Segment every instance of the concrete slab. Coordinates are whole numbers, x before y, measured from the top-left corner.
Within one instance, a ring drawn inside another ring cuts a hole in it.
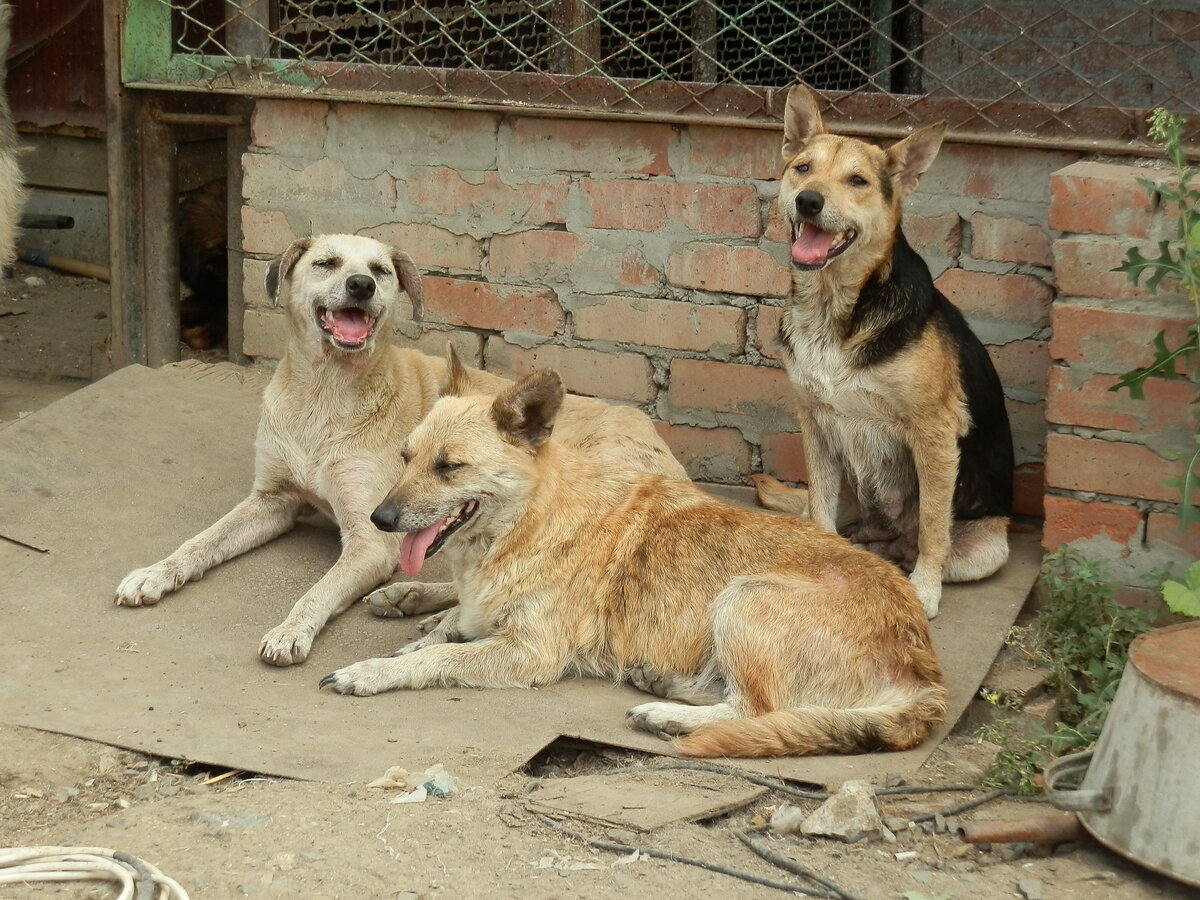
[[[128,570],[157,560],[219,517],[244,496],[252,477],[252,442],[264,374],[227,365],[182,364],[158,370],[130,366],[0,430],[0,536],[0,615],[6,623],[0,642],[7,669],[0,683],[0,720],[164,755],[289,777],[345,781],[372,779],[394,764],[417,772],[438,761],[468,785],[513,771],[559,735],[660,753],[666,745],[625,725],[624,710],[645,697],[631,688],[581,679],[538,690],[437,690],[352,699],[317,691],[318,677],[347,662],[387,653],[417,636],[415,622],[376,619],[355,606],[323,632],[307,664],[282,670],[264,665],[255,655],[259,639],[337,557],[337,535],[331,528],[307,523],[276,542],[220,567],[153,608],[127,609],[112,605],[112,590]],[[1016,534],[1012,562],[986,583],[948,587],[933,632],[951,691],[951,718],[930,741],[907,753],[777,760],[745,764],[756,770],[820,784],[916,771],[975,693],[1032,585],[1040,559],[1036,534]]]

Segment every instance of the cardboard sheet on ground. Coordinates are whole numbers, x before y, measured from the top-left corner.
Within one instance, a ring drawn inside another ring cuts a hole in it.
[[[590,680],[569,681],[538,690],[433,690],[355,699],[317,690],[319,677],[349,662],[389,653],[418,636],[413,620],[375,618],[359,604],[326,627],[305,665],[272,668],[257,659],[258,641],[337,558],[338,540],[331,527],[303,524],[285,537],[220,567],[149,608],[119,608],[111,602],[114,588],[129,570],[157,561],[230,509],[249,490],[253,465],[252,443],[264,376],[228,365],[181,364],[158,370],[128,367],[0,430],[0,536],[0,660],[0,720],[159,754],[288,777],[368,781],[395,764],[417,772],[438,761],[464,784],[480,783],[514,770],[560,735],[662,753],[668,745],[627,727],[624,710],[646,698],[632,688]],[[951,692],[950,721],[921,747],[902,753],[767,761],[751,764],[756,770],[820,784],[914,770],[925,760],[977,689],[1032,584],[1040,556],[1034,535],[1015,535],[1013,558],[999,575],[980,584],[948,587],[933,631]]]

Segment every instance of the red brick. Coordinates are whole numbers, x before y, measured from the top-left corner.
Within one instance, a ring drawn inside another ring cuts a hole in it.
[[[1149,296],[1145,276],[1136,284],[1130,281],[1127,274],[1113,270],[1125,261],[1127,251],[1132,245],[1129,241],[1085,236],[1061,238],[1054,242],[1054,274],[1060,296],[1070,296],[1115,299]],[[1178,280],[1167,278],[1159,286],[1159,293],[1168,293],[1178,289]],[[1157,244],[1143,243],[1138,246],[1146,256],[1158,256]]]
[[[670,365],[669,400],[675,409],[697,409],[718,413],[735,413],[753,415],[767,405],[775,410],[781,407],[792,408],[792,390],[784,370],[762,366],[752,366],[704,360],[674,359]]]
[[[519,330],[547,336],[558,334],[565,324],[565,314],[559,305],[556,294],[548,290],[510,288],[477,281],[461,281],[449,278],[429,277],[424,280],[425,317],[431,321],[496,331]]]
[[[1085,160],[1069,166],[1050,176],[1050,227],[1065,232],[1121,235],[1130,238],[1144,238],[1149,233],[1154,204],[1150,193],[1135,179],[1150,178],[1157,173],[1152,169]]]
[[[1144,400],[1134,400],[1127,390],[1111,391],[1118,379],[1110,375],[1090,375],[1086,369],[1082,371],[1069,367],[1055,366],[1050,369],[1046,416],[1050,422],[1108,430],[1118,430],[1138,434],[1149,434],[1190,423],[1194,432],[1196,409],[1190,404],[1197,392],[1197,385],[1181,380],[1148,379],[1144,384]]]
[[[725,355],[740,352],[744,343],[745,310],[719,305],[704,305],[672,300],[610,296],[598,297],[583,297],[576,295],[573,313],[576,337],[582,340],[603,340]]]
[[[241,206],[241,219],[243,235],[243,250],[247,253],[252,253],[276,255],[280,254],[298,237],[292,230],[285,214],[281,211],[269,210],[259,210],[249,206]]]
[[[1200,558],[1200,524],[1193,523],[1182,531],[1180,519],[1173,513],[1151,512],[1148,517],[1146,538],[1152,549],[1155,544],[1166,544],[1181,550],[1194,559]],[[1176,573],[1177,577],[1182,573]]]
[[[767,208],[767,219],[764,231],[764,237],[767,241],[789,244],[791,243],[790,229],[777,202],[771,201]]]
[[[513,123],[508,158],[502,161],[502,167],[591,173],[598,172],[657,175],[673,174],[667,153],[673,130],[666,124],[626,123],[597,120],[577,120],[522,118]]]
[[[1012,219],[993,217],[977,212],[971,218],[971,253],[975,258],[1007,262],[1014,262],[1049,267],[1053,264],[1050,237],[1040,226]]]
[[[566,284],[591,292],[615,291],[624,288],[648,288],[661,283],[661,273],[645,261],[637,247],[631,246],[620,252],[592,246],[572,232],[532,230],[513,234],[494,235],[489,242],[488,269],[493,276],[527,281],[537,284]]]
[[[1004,386],[1018,389],[1040,395],[1045,394],[1047,382],[1047,372],[1050,362],[1046,341],[1022,340],[999,345],[988,346],[987,350]]]
[[[960,255],[961,235],[961,220],[957,213],[951,212],[940,216],[928,217],[910,214],[904,216],[903,231],[910,244],[920,254],[930,254],[957,259]]]
[[[1107,495],[1153,500],[1170,501],[1178,499],[1178,488],[1167,486],[1166,481],[1182,474],[1183,462],[1164,459],[1145,446],[1132,443],[1091,439],[1068,434],[1052,433],[1047,436],[1046,455],[1046,480],[1049,488],[1094,492]]]
[[[1195,321],[1193,310],[1184,299],[1159,297],[1111,303],[1059,299],[1054,303],[1051,318],[1052,337],[1049,348],[1052,359],[1086,363],[1094,371],[1117,375],[1151,362],[1154,356],[1152,342],[1159,331],[1165,331],[1165,341],[1170,348],[1178,347],[1187,339],[1187,327]]]
[[[1028,463],[1017,466],[1014,475],[1013,513],[1020,515],[1043,517],[1045,513],[1044,505],[1045,493],[1045,478],[1044,465],[1040,463]]]
[[[781,152],[782,134],[777,130],[743,129],[728,127],[693,125],[688,130],[688,157],[691,169],[701,174],[747,179],[771,180],[779,177],[783,167]]]
[[[1043,547],[1048,551],[1053,551],[1066,544],[1103,535],[1127,549],[1121,555],[1128,555],[1128,546],[1140,532],[1142,527],[1142,514],[1136,507],[1095,501],[1083,501],[1054,495],[1045,497],[1045,517],[1043,535]]]
[[[596,228],[647,231],[675,230],[681,225],[704,234],[756,237],[761,233],[759,202],[756,190],[750,185],[677,183],[664,181],[582,179],[580,186],[591,210],[591,225]]]
[[[564,223],[566,219],[565,208],[571,182],[566,176],[551,176],[512,184],[504,182],[498,172],[490,171],[481,173],[479,183],[465,179],[456,169],[436,168],[421,177],[409,180],[404,186],[410,200],[419,210],[445,216],[463,215],[474,218],[540,225],[550,223]]]
[[[298,168],[288,167],[284,157],[246,152],[243,156],[243,195],[251,205],[261,205],[265,200],[274,205],[309,203],[332,207],[331,197],[339,206],[393,210],[396,203],[395,178],[383,173],[371,179],[352,176],[338,161],[322,157],[314,161],[302,160],[305,164]]]
[[[1043,281],[1031,275],[986,273],[955,268],[947,270],[934,283],[945,295],[969,317],[983,317],[993,321],[1011,323],[1025,323],[1037,327],[1044,326],[1048,321],[1053,292]]]
[[[273,149],[286,155],[320,156],[326,133],[326,118],[329,112],[329,105],[323,102],[283,101],[267,99],[260,99],[255,102],[251,122],[251,145]]]
[[[756,296],[784,297],[790,294],[792,282],[790,269],[781,264],[764,251],[756,247],[731,247],[716,243],[691,243],[672,255],[668,264],[668,280],[675,286],[711,291]]]
[[[432,225],[415,223],[411,224],[388,224],[369,229],[364,234],[388,244],[409,254],[414,260],[419,269],[434,267],[479,272],[483,256],[482,248],[479,241],[469,235],[455,233]]]
[[[760,304],[757,308],[755,329],[756,335],[756,347],[763,356],[773,359],[780,359],[779,329],[784,311],[782,307]]]
[[[709,428],[656,422],[656,428],[675,456],[686,467],[689,477],[695,480],[722,482],[739,482],[750,467],[750,449],[739,429],[726,427]]]
[[[647,402],[654,398],[653,369],[649,358],[633,353],[606,353],[584,348],[572,348],[552,345],[524,348],[494,338],[487,341],[486,352],[487,368],[503,376],[514,378],[521,377],[538,368],[550,368],[558,371],[567,389],[574,393],[639,403]]]
[[[808,479],[802,434],[798,432],[776,432],[763,437],[760,445],[763,468],[764,472],[785,481],[807,483]]]
[[[448,343],[453,345],[460,359],[467,365],[479,368],[483,365],[483,336],[470,331],[425,329],[414,339],[400,332],[394,336],[393,343],[398,346],[417,350],[431,356],[446,357]]]

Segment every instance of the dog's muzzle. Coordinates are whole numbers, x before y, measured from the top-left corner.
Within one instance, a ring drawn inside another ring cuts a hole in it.
[[[346,302],[335,305],[317,307],[316,314],[319,327],[339,349],[352,351],[362,349],[373,333],[377,322],[374,300],[376,293],[376,281],[368,275],[355,274],[348,277],[343,285]]]
[[[795,268],[807,270],[820,269],[851,246],[857,236],[855,229],[828,230],[819,226],[816,222],[821,217],[825,207],[825,197],[817,191],[805,190],[796,195],[791,219],[792,229],[791,257]]]

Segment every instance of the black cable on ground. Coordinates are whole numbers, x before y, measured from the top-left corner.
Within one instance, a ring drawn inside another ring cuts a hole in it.
[[[665,851],[636,847],[624,844],[594,839],[573,830],[540,813],[533,813],[534,817],[543,824],[571,838],[597,849],[628,854],[636,851],[651,857],[684,864],[726,875],[754,884],[778,890],[831,900],[838,900],[849,895],[837,894],[773,880],[720,864],[683,856]]]
[[[864,900],[857,895],[853,894],[821,876],[806,866],[763,845],[754,840],[750,829],[740,829],[734,831],[735,836],[758,856],[777,867],[809,879],[821,885],[843,900]]]

